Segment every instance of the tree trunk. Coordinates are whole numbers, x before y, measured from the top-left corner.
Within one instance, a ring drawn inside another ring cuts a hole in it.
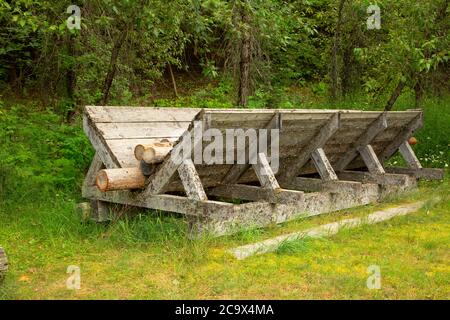
[[[8,263],[7,259],[6,254],[3,249],[3,248],[0,247],[0,280],[4,278],[5,275],[7,270],[8,270]]]
[[[117,62],[119,54],[127,35],[127,31],[123,31],[119,36],[117,40],[114,45],[111,56],[109,67],[104,83],[102,93],[102,97],[101,104],[106,106],[109,96],[110,89],[116,73],[117,67]]]
[[[423,99],[423,95],[424,91],[422,85],[422,79],[418,79],[414,87],[415,95],[415,107],[416,109],[420,109],[422,106]]]
[[[248,12],[246,8],[241,8],[241,15],[242,23],[245,29],[243,30],[242,35],[240,53],[240,74],[239,81],[238,104],[239,106],[246,107],[248,103],[248,97],[250,94],[250,69],[252,53],[251,54],[251,49],[250,24],[250,17]]]
[[[174,90],[175,97],[178,97],[177,87],[176,82],[172,69],[171,65],[169,62],[168,66],[171,77],[172,82]]]
[[[338,62],[338,54],[340,43],[340,33],[342,22],[342,13],[344,5],[346,0],[340,0],[338,10],[338,16],[335,31],[333,42],[332,58],[331,75],[331,97],[334,101],[338,97],[339,93],[339,85]]]
[[[400,81],[397,86],[394,90],[387,104],[386,105],[384,110],[387,111],[391,111],[394,105],[401,93],[405,85],[406,84],[402,81]]]
[[[66,73],[67,86],[67,90],[68,98],[72,101],[74,105],[76,104],[75,99],[76,76],[75,67],[75,62],[70,65]],[[76,57],[76,51],[74,42],[75,38],[69,34],[67,46],[69,56],[75,61]],[[67,112],[66,118],[66,122],[70,122],[75,114],[76,109],[72,109]]]

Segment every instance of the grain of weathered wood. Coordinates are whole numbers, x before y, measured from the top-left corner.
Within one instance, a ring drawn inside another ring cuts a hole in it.
[[[190,199],[198,201],[204,201],[208,200],[205,192],[203,188],[202,182],[199,177],[194,164],[191,159],[185,159],[181,165],[179,166],[178,171],[179,175],[184,187],[187,197]]]
[[[189,126],[190,122],[157,122],[153,123],[97,123],[96,126],[101,133],[105,140],[124,139],[136,139],[159,138],[178,138],[186,131]]]
[[[95,124],[92,123],[86,115],[83,116],[83,128],[85,133],[88,137],[101,160],[107,168],[120,168],[120,163],[115,156],[111,151],[106,143],[105,139],[98,131],[95,127]]]
[[[336,180],[338,179],[336,174],[327,157],[324,151],[321,147],[317,149],[312,152],[311,157],[316,168],[322,179],[322,180],[327,181],[331,181]]]
[[[83,183],[83,190],[82,192],[84,197],[84,189],[87,187],[91,187],[95,185],[96,181],[96,176],[99,171],[104,168],[104,165],[100,158],[99,154],[96,152],[90,166]]]
[[[258,153],[257,158],[257,164],[252,165],[255,172],[262,187],[268,189],[273,190],[280,189],[280,186],[270,166],[266,156],[264,153]]]
[[[431,168],[426,168],[416,169],[406,168],[392,167],[388,167],[384,170],[389,173],[396,174],[410,175],[415,177],[416,178],[420,179],[437,180],[443,180],[444,176],[445,170],[441,169]]]
[[[341,171],[343,172],[338,172],[338,176],[340,180],[356,181],[364,183],[375,183],[381,185],[404,185],[408,183],[409,177],[405,174],[396,174],[386,173],[381,175],[373,174],[368,172],[354,171]]]
[[[415,153],[412,148],[408,142],[409,141],[405,141],[400,145],[399,149],[400,153],[411,169],[422,169],[422,166],[419,160],[416,156]]]
[[[179,140],[165,160],[157,170],[156,173],[149,178],[149,183],[142,195],[143,197],[147,197],[151,195],[155,195],[163,192],[165,187],[184,160],[191,156],[193,151],[197,148],[197,146],[202,144],[202,135],[195,135],[194,130],[202,130],[202,122],[195,122],[189,131]],[[183,150],[186,152],[182,152],[183,146],[183,141],[186,141],[187,139],[191,139],[191,150]]]
[[[222,185],[208,190],[208,194],[215,196],[220,197],[227,199],[239,199],[253,201],[266,201],[270,203],[300,203],[304,198],[304,193],[300,191],[282,189],[272,190],[259,187],[239,184],[235,184],[233,185]]]
[[[386,173],[371,145],[365,145],[367,146],[362,146],[357,149],[360,154],[370,173],[374,174],[378,174],[380,175]]]
[[[202,215],[206,212],[213,212],[222,208],[228,208],[233,205],[227,203],[209,200],[202,202],[194,201],[185,197],[165,194],[146,197],[141,197],[139,193],[128,191],[114,191],[102,193],[95,187],[90,187],[87,191],[86,197],[90,199],[98,199],[102,201],[121,204],[134,206],[179,213],[187,215],[193,215],[195,216]]]
[[[285,182],[291,178],[296,177],[300,174],[302,167],[307,163],[310,158],[312,153],[317,149],[322,147],[331,137],[339,128],[339,114],[333,114],[327,124],[322,127],[314,138],[310,142],[306,147],[299,151],[298,156],[293,160],[281,163],[279,173],[277,176],[279,180]]]
[[[235,164],[230,170],[227,174],[222,180],[222,184],[232,184],[236,183],[243,174],[250,168],[250,164]],[[272,129],[280,129],[282,121],[281,117],[279,113],[275,113],[272,117],[270,121],[263,127],[269,131]],[[249,155],[249,144],[246,144],[245,151],[246,154],[250,156],[248,157],[251,158],[255,155]],[[267,145],[270,145],[271,141],[271,134],[266,135],[268,140]]]
[[[96,222],[101,223],[107,222],[112,220],[110,209],[110,205],[106,202],[96,199],[92,200],[91,201],[91,219]]]
[[[340,171],[345,170],[349,163],[357,157],[358,153],[358,148],[369,145],[376,136],[381,132],[386,129],[388,125],[387,122],[387,117],[386,113],[383,113],[377,117],[369,126],[364,132],[352,145],[352,146],[339,161],[334,167],[336,171]]]
[[[201,110],[197,108],[164,108],[142,107],[119,107],[97,106],[87,106],[86,111],[94,122],[103,123],[142,122],[165,122],[169,121],[174,122],[191,122]]]
[[[303,191],[314,191],[312,192],[321,191],[325,191],[335,193],[347,193],[351,194],[356,192],[357,193],[362,191],[362,185],[360,182],[348,181],[336,180],[328,181],[324,181],[320,179],[310,178],[298,177],[291,180],[288,185],[281,185],[285,188]]]

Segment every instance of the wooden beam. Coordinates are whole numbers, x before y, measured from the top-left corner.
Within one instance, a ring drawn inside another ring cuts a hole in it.
[[[297,177],[297,178],[292,179],[288,185],[283,185],[284,188],[291,189],[312,192],[321,191],[325,191],[335,193],[344,193],[346,192],[351,194],[357,192],[361,192],[362,188],[362,184],[360,182],[348,181],[337,180],[329,181],[324,181],[320,179],[312,178]]]
[[[371,145],[367,145],[362,147],[358,148],[358,150],[360,154],[370,173],[375,174],[383,174],[386,172],[378,159],[378,158]]]
[[[121,168],[120,163],[109,148],[105,140],[95,127],[95,125],[89,118],[85,113],[83,116],[83,129],[85,133],[88,137],[101,160],[108,169]]]
[[[179,141],[174,147],[171,152],[153,175],[149,179],[148,185],[142,194],[143,197],[159,194],[164,192],[164,189],[185,159],[190,157],[197,146],[202,144],[203,135],[195,135],[194,132],[202,127],[202,122],[198,121],[195,121],[191,129],[185,133]],[[183,140],[190,138],[191,140],[191,150],[186,150],[185,155],[181,151],[183,147]]]
[[[234,164],[230,170],[222,180],[221,184],[232,184],[236,183],[245,172],[250,168],[251,164]],[[266,126],[265,129],[269,130],[274,129],[281,129],[282,123],[282,119],[280,113],[275,113],[275,114]],[[246,144],[245,153],[249,154],[249,148],[249,144]],[[267,137],[268,141],[268,146],[271,142],[271,136],[269,133]],[[253,158],[250,154],[248,158]]]
[[[409,178],[406,174],[396,174],[386,173],[381,175],[373,174],[368,172],[354,171],[342,171],[337,173],[340,180],[355,181],[365,183],[375,183],[381,185],[395,185],[395,186],[408,184]]]
[[[83,183],[82,190],[82,196],[85,197],[84,195],[85,193],[85,189],[89,187],[95,186],[96,182],[96,178],[97,174],[100,170],[104,168],[104,165],[100,158],[99,154],[96,152],[90,166]]]
[[[271,190],[276,190],[281,188],[270,166],[266,156],[264,153],[258,153],[257,158],[257,164],[252,165],[260,183],[263,188]]]
[[[358,153],[358,148],[369,145],[377,135],[386,129],[388,125],[387,122],[387,113],[382,113],[379,117],[372,122],[367,129],[358,139],[353,145],[338,162],[335,166],[335,171],[340,171],[345,170],[348,165],[357,157]]]
[[[185,197],[170,195],[151,195],[148,197],[141,197],[139,192],[125,191],[119,191],[101,192],[95,187],[91,187],[87,189],[86,198],[96,200],[146,208],[171,212],[175,212],[187,215],[197,216],[201,216],[207,213],[214,212],[222,209],[226,209],[233,206],[232,204],[210,200],[202,202],[189,199]]]
[[[265,189],[260,187],[237,184],[233,185],[225,185],[216,187],[209,190],[208,194],[215,196],[222,197],[228,199],[239,199],[253,201],[266,201],[270,203],[278,203],[282,204],[293,203],[301,203],[304,199],[304,193],[300,191],[282,189],[278,189],[274,191],[269,189]]]
[[[279,181],[285,182],[292,178],[297,177],[301,172],[301,170],[306,164],[310,158],[312,153],[319,148],[323,147],[326,143],[333,135],[339,128],[340,122],[340,114],[337,112],[336,114],[332,115],[329,121],[322,127],[314,138],[301,150],[296,158],[292,160],[287,162],[281,167],[277,176]]]
[[[382,164],[383,163],[392,157],[399,148],[401,144],[408,140],[414,133],[417,130],[423,126],[423,113],[421,113],[413,119],[393,140],[378,157]]]
[[[321,177],[323,181],[329,181],[338,180],[338,178],[328,159],[325,154],[323,149],[321,148],[317,148],[311,155],[311,157],[316,168]]]
[[[418,169],[416,170],[422,169],[422,166],[420,162],[416,156],[408,141],[405,141],[400,145],[399,150],[402,156],[408,164],[411,169]]]
[[[187,159],[179,166],[178,171],[179,175],[184,187],[187,196],[190,199],[198,201],[204,201],[208,200],[208,199],[203,188],[202,183],[199,177],[194,164],[191,159]]]
[[[428,168],[414,169],[408,168],[392,167],[389,167],[385,168],[386,172],[394,174],[402,174],[414,176],[414,177],[419,179],[438,180],[443,180],[444,178],[444,173],[445,173],[444,169]]]

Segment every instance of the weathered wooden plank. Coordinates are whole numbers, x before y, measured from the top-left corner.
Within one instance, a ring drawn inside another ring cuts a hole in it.
[[[243,174],[250,168],[250,164],[235,164],[223,179],[222,182],[224,184],[232,184],[236,183]],[[265,129],[269,130],[274,129],[280,129],[282,120],[279,113],[275,113],[272,117],[270,121],[266,124]],[[270,145],[271,141],[271,136],[270,131],[267,136],[268,141],[266,145]],[[249,153],[249,144],[246,144],[245,152],[248,156]],[[250,155],[251,159],[254,155]]]
[[[386,173],[381,175],[373,174],[368,172],[354,171],[341,171],[343,172],[338,172],[338,176],[340,180],[356,181],[364,183],[375,183],[381,185],[396,185],[394,186],[409,184],[409,177],[405,174],[396,174]]]
[[[110,205],[106,202],[98,200],[91,200],[91,219],[96,222],[101,223],[107,222],[112,220],[112,218],[110,210]]]
[[[320,191],[325,191],[335,193],[348,193],[361,192],[362,188],[362,184],[360,182],[348,181],[336,180],[328,181],[324,181],[320,179],[310,178],[298,177],[291,180],[288,185],[281,185],[285,188],[303,191],[313,192]]]
[[[300,191],[282,189],[272,190],[259,187],[239,184],[235,184],[233,185],[222,185],[208,190],[208,194],[215,196],[222,197],[228,199],[238,199],[254,201],[266,201],[270,203],[298,203],[304,200],[304,193]]]
[[[97,200],[133,206],[179,213],[187,215],[200,216],[208,212],[213,212],[222,208],[228,208],[234,206],[231,204],[215,201],[209,201],[200,202],[189,199],[185,197],[170,195],[155,195],[147,197],[141,197],[139,193],[128,191],[114,191],[102,193],[95,187],[90,187],[87,191],[87,198]]]
[[[252,165],[255,172],[262,187],[266,189],[275,190],[280,189],[280,186],[270,166],[266,156],[264,153],[258,153],[257,158],[257,164]]]
[[[414,176],[414,177],[419,179],[438,180],[443,180],[444,178],[445,170],[441,169],[431,168],[426,168],[414,169],[408,168],[392,167],[388,167],[384,169],[386,170],[386,172],[394,174],[398,174],[409,175]]]
[[[111,123],[134,122],[188,122],[192,121],[201,110],[198,108],[164,108],[142,107],[123,107],[101,106],[87,106],[86,111],[94,123]]]
[[[200,201],[204,201],[208,200],[208,199],[202,185],[202,181],[200,179],[198,175],[194,164],[191,159],[185,159],[181,165],[179,166],[178,171],[179,175],[184,187],[186,194],[189,199]]]
[[[410,168],[415,169],[422,169],[422,166],[420,162],[416,156],[408,141],[405,141],[400,145],[399,150],[401,154],[404,159],[408,164]]]
[[[375,174],[383,174],[386,172],[385,171],[373,149],[371,145],[365,145],[367,146],[362,146],[358,148],[358,150],[360,154],[370,173]]]
[[[406,141],[412,136],[415,131],[423,126],[423,113],[419,113],[413,120],[409,122],[407,126],[400,132],[397,135],[392,141],[384,150],[379,156],[379,159],[382,163],[392,157],[402,144]]]
[[[387,118],[386,113],[382,113],[381,115],[377,117],[357,140],[357,141],[352,144],[352,146],[339,161],[334,167],[336,171],[340,171],[345,170],[349,163],[357,157],[358,153],[358,148],[369,145],[376,136],[381,132],[387,128]]]
[[[322,180],[327,181],[337,180],[338,179],[336,174],[327,157],[325,154],[324,150],[321,148],[317,148],[311,155],[311,157],[316,168],[322,179]]]
[[[82,192],[83,198],[84,196],[84,190],[85,188],[94,186],[96,182],[96,178],[97,174],[100,170],[104,168],[104,165],[100,158],[99,154],[96,152],[90,166],[83,183]]]
[[[299,151],[298,155],[295,159],[281,163],[279,172],[278,176],[279,181],[286,181],[290,179],[299,175],[302,168],[308,161],[315,150],[322,147],[331,137],[339,128],[339,114],[333,114],[328,122],[322,127],[314,138],[310,142],[306,147]]]
[[[178,138],[186,131],[189,126],[190,122],[166,122],[144,123],[139,123],[96,123],[96,125],[105,140],[122,139],[137,139],[160,138]]]
[[[120,163],[118,160],[109,148],[105,141],[104,137],[98,132],[94,125],[85,114],[83,117],[83,128],[85,133],[88,137],[101,160],[107,168],[120,168]]]

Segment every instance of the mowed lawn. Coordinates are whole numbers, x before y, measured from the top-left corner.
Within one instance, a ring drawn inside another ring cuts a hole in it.
[[[426,182],[421,184],[420,191],[376,205],[291,222],[286,224],[215,239],[189,240],[185,235],[186,227],[182,217],[149,212],[105,226],[81,222],[74,209],[75,200],[57,198],[54,202],[24,203],[20,209],[3,208],[0,214],[0,244],[6,249],[10,262],[10,271],[0,290],[0,298],[7,299],[233,299],[444,299],[450,298],[450,213],[449,178],[442,182]],[[238,261],[226,253],[225,249],[352,216],[364,215],[381,208],[439,196],[439,203],[429,204],[418,212],[379,224],[346,231],[327,239],[297,241],[281,247],[279,251]],[[67,269],[71,264],[80,267],[81,289],[71,290],[66,288]],[[379,266],[381,273],[381,289],[367,289],[366,282],[369,275],[368,268],[373,265]]]

